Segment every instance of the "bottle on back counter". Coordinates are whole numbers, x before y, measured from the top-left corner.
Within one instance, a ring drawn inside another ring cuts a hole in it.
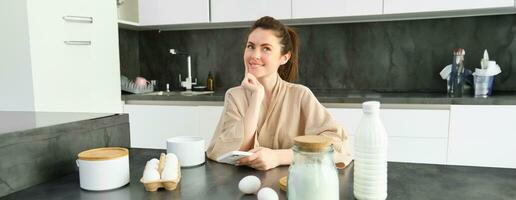
[[[214,91],[214,79],[212,75],[211,70],[208,75],[207,82],[207,86],[206,90],[209,91]]]
[[[452,67],[449,79],[448,78],[448,83],[447,92],[449,97],[462,97],[464,87],[465,79],[465,71],[464,62],[465,50],[461,48],[457,48],[453,50],[453,60]]]
[[[354,144],[355,157],[354,164],[354,175],[353,190],[354,196],[358,199],[387,199],[387,135],[379,116],[380,104],[378,101],[369,101],[363,103],[363,114],[357,129]]]

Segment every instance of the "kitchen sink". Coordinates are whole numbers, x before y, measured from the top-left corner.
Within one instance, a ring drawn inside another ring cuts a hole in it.
[[[201,95],[212,94],[215,92],[211,91],[181,91],[180,94],[186,96],[192,96]]]
[[[145,93],[141,95],[149,95],[164,96],[168,96],[177,95],[178,93],[179,92],[175,92],[169,91],[171,92],[161,91],[154,91],[156,92]]]
[[[211,91],[168,91],[170,92],[164,91],[154,91],[156,92],[152,92],[143,94],[141,95],[146,95],[165,96],[173,96],[177,95],[188,96],[196,96],[201,95],[212,94],[215,92]]]

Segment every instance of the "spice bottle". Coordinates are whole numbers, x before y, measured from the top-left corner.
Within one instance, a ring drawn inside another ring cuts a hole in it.
[[[324,136],[308,135],[306,136],[299,136],[294,139],[295,143],[293,147],[294,157],[289,169],[287,181],[287,198],[297,200],[312,200],[316,199],[333,200],[339,200],[339,184],[338,173],[333,160],[333,150],[330,139]]]
[[[207,80],[207,86],[206,90],[209,91],[214,91],[214,79],[211,72],[209,72]]]

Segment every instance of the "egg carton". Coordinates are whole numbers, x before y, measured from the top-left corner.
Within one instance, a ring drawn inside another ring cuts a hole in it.
[[[124,91],[136,94],[143,93],[153,92],[154,91],[154,87],[153,84],[148,84],[145,86],[138,86],[137,84],[130,80],[126,79],[121,79],[121,90]]]
[[[179,161],[177,162],[178,170],[178,176],[176,180],[165,180],[149,181],[145,181],[144,182],[143,177],[139,180],[144,186],[146,191],[153,192],[157,191],[159,188],[163,188],[170,191],[175,190],[180,181],[181,177],[181,173]],[[161,153],[159,161],[158,170],[159,174],[161,174],[164,168],[166,157],[164,153]]]

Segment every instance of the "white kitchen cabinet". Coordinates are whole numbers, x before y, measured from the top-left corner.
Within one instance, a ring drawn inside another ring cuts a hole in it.
[[[323,0],[319,1],[307,0],[292,0],[292,19],[307,18],[339,17],[353,16],[372,15],[381,15],[383,8],[383,0],[364,0],[360,1],[352,0]]]
[[[161,25],[188,24],[203,23],[210,23],[210,13],[209,9],[210,4],[209,0],[126,0],[123,4],[118,7],[119,19],[123,21],[133,22],[142,26]]]
[[[253,1],[231,0],[211,0],[211,18],[212,22],[226,22],[249,21],[254,21],[258,19],[263,16],[271,16],[277,19],[291,19],[291,0],[267,0]]]
[[[448,164],[455,165],[485,166],[492,167],[497,167],[516,168],[516,147],[515,143],[516,139],[516,106],[475,105],[451,105],[449,148],[448,153]]]
[[[426,12],[449,11],[467,10],[484,9],[489,9],[510,8],[514,9],[515,5],[515,0],[488,0],[490,1],[482,0],[455,0],[451,1],[447,0],[384,0],[384,14],[394,14],[411,13]]]
[[[64,0],[46,1],[29,1],[8,0],[0,2],[0,6],[7,13],[17,13],[18,17],[6,16],[0,22],[0,26],[7,30],[6,35],[2,37],[9,41],[4,43],[0,49],[1,61],[5,63],[0,80],[0,84],[10,88],[0,101],[0,110],[54,111],[69,112],[95,112],[116,113],[121,112],[120,95],[120,78],[118,51],[118,35],[116,11],[116,5],[115,1],[93,0],[82,0],[68,1]]]
[[[435,110],[413,109],[381,109],[380,114],[383,124],[387,131],[389,136],[404,137],[417,137],[440,138],[448,138],[448,132],[449,110]],[[332,115],[345,129],[350,135],[354,135],[360,121],[362,114],[362,109],[356,108],[329,108],[328,110]]]
[[[131,143],[131,147],[142,148],[166,149],[166,139],[171,137],[182,136],[196,136],[204,138],[206,148],[208,147],[222,112],[223,106],[185,106],[163,105],[140,105],[126,104],[124,107],[124,112],[129,114]]]
[[[193,106],[176,106],[154,105],[124,105],[124,112],[129,114],[131,147],[142,148],[166,149],[166,139],[175,136],[201,136],[198,131],[199,126],[198,121],[197,107]]]
[[[380,116],[388,135],[388,160],[391,161],[420,163],[445,164],[447,159],[448,128],[449,122],[449,110],[435,110],[413,109],[381,109]],[[353,143],[356,131],[362,115],[362,109],[354,108],[328,108],[329,111],[332,115],[345,129],[349,136],[348,144],[353,153]]]
[[[214,133],[218,123],[223,111],[223,107],[221,106],[198,106],[199,107],[197,107],[199,119],[198,117],[199,135],[202,136],[205,140],[206,144],[206,148],[208,147],[212,137]]]

